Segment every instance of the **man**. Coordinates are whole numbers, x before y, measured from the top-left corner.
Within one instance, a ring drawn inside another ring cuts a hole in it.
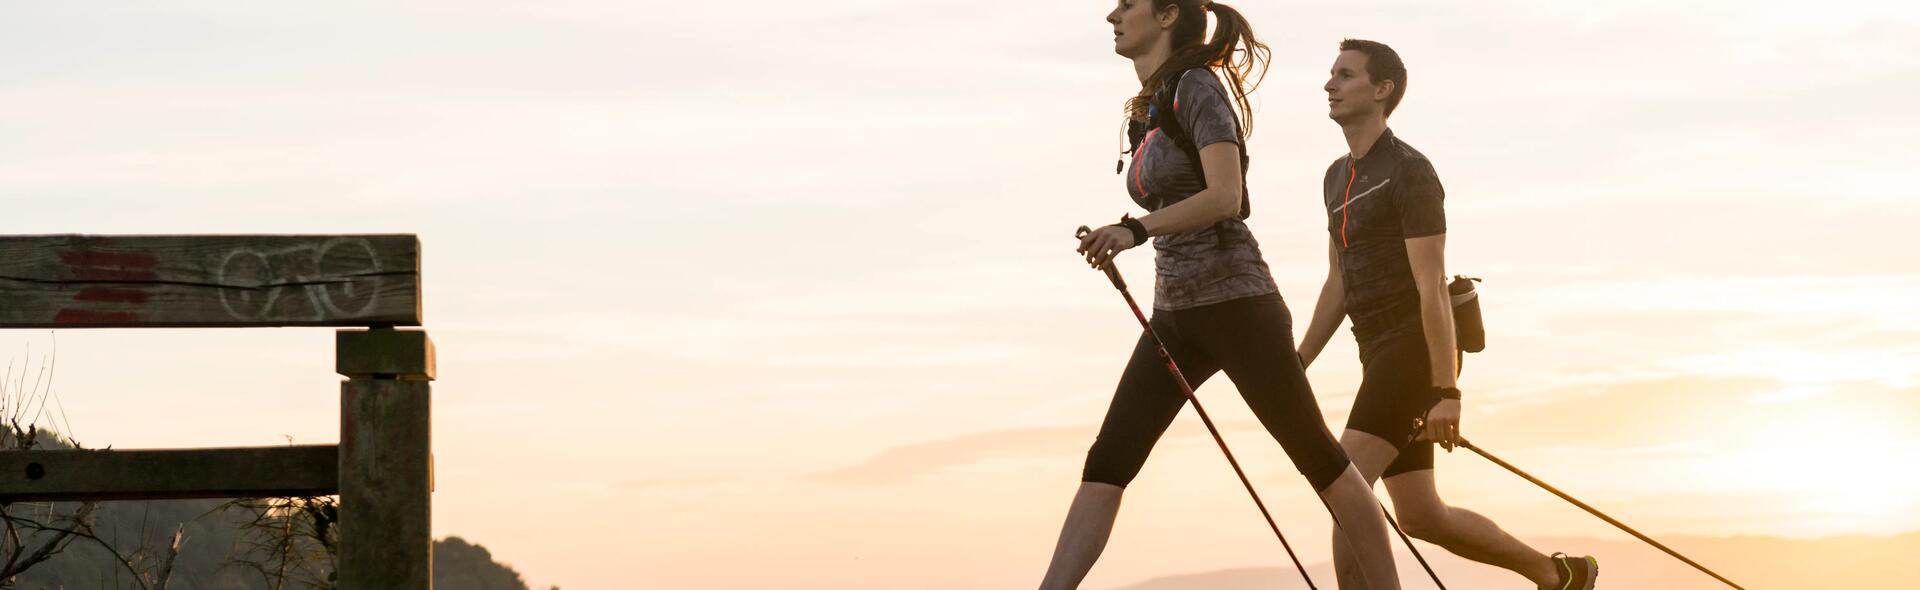
[[[1483,515],[1447,505],[1436,493],[1433,443],[1451,449],[1460,436],[1461,395],[1457,385],[1456,341],[1444,264],[1445,224],[1442,187],[1429,160],[1389,131],[1386,122],[1406,92],[1406,69],[1394,50],[1376,41],[1345,39],[1326,85],[1330,116],[1344,131],[1350,153],[1332,163],[1323,182],[1330,238],[1330,270],[1299,351],[1303,364],[1310,364],[1345,318],[1350,316],[1365,374],[1340,443],[1369,484],[1383,476],[1404,531],[1466,558],[1514,571],[1546,590],[1592,590],[1598,567],[1594,558],[1542,554],[1509,535]],[[1364,588],[1336,530],[1336,566],[1342,588]]]

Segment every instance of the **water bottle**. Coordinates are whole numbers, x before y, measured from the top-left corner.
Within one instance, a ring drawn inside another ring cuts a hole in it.
[[[1461,351],[1472,353],[1482,352],[1485,345],[1485,333],[1482,319],[1480,303],[1474,283],[1482,279],[1457,274],[1448,287],[1453,309],[1453,317],[1456,329],[1456,342]]]

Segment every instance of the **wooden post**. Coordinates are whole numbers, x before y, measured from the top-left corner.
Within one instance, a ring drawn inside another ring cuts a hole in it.
[[[350,378],[342,383],[341,441],[339,455],[340,527],[338,562],[338,588],[426,590],[431,589],[431,505],[432,479],[430,377],[433,373],[431,345],[423,332],[377,328],[363,332],[342,331],[336,339],[338,371]]]

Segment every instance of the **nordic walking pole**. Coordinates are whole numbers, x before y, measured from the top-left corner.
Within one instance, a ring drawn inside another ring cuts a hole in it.
[[[1610,524],[1663,551],[1689,565],[1736,589],[1746,590],[1739,585],[1617,520],[1555,488],[1463,439],[1457,439],[1456,444],[1477,453],[1483,457],[1584,510]]]
[[[1255,490],[1241,467],[1226,445],[1218,430],[1200,403],[1192,388],[1184,376],[1130,293],[1112,261],[1108,261],[1101,267],[1115,288],[1121,293],[1142,327],[1155,345],[1168,370],[1198,414],[1267,522],[1307,584],[1309,590],[1318,590]],[[1083,237],[1092,230],[1084,225],[1076,231],[1075,238]]]

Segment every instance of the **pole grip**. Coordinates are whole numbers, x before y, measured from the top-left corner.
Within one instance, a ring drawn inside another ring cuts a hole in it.
[[[1117,290],[1124,291],[1128,290],[1126,284],[1111,260],[1101,268]],[[1075,232],[1075,238],[1082,238],[1091,233],[1091,229],[1087,226],[1082,225]]]

